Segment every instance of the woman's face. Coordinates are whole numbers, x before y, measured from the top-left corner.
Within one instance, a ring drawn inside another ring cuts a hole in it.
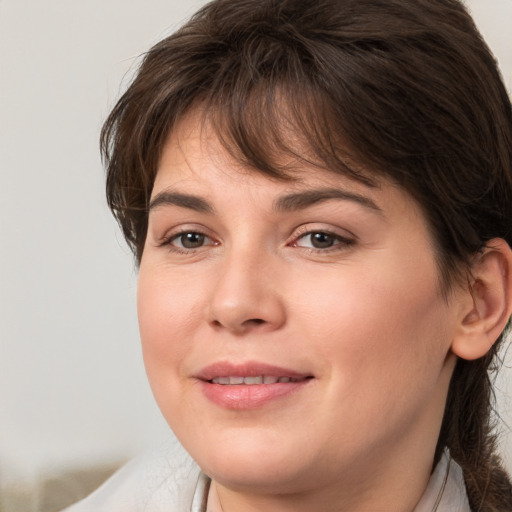
[[[193,115],[172,134],[164,149],[152,195],[148,233],[140,268],[138,296],[138,310],[144,357],[151,386],[162,412],[181,442],[207,474],[226,487],[284,492],[321,488],[360,475],[378,474],[399,457],[407,466],[410,453],[434,451],[453,363],[450,346],[459,313],[456,299],[443,300],[430,235],[420,209],[406,193],[386,182],[372,189],[349,178],[303,165],[293,182],[276,181],[244,168],[230,158],[214,136],[201,132]]]

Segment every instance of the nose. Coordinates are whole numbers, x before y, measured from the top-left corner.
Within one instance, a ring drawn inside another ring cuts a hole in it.
[[[283,326],[286,320],[286,314],[284,298],[279,291],[277,280],[278,269],[272,260],[272,256],[262,257],[242,255],[234,255],[222,263],[216,283],[210,297],[207,314],[208,322],[216,329],[224,329],[236,335],[243,335],[251,331],[266,332],[276,330]]]

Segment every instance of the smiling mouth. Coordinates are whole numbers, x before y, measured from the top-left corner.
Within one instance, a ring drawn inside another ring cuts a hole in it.
[[[277,377],[277,376],[261,376],[228,376],[216,377],[208,381],[214,384],[227,385],[260,385],[282,383],[292,383],[302,381],[312,377],[294,378],[286,376]]]
[[[254,361],[235,364],[227,361],[219,361],[204,368],[194,377],[201,382],[201,389],[207,399],[226,410],[255,410],[277,400],[285,400],[301,390],[309,387],[308,383],[316,377],[308,373],[304,373],[291,369]]]

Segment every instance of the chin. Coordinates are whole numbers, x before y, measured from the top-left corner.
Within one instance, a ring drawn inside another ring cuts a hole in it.
[[[189,451],[204,472],[211,478],[220,484],[235,491],[239,491],[276,494],[303,491],[307,485],[311,485],[315,473],[319,473],[319,461],[315,458],[310,459],[308,454],[298,446],[286,446],[286,442],[271,441],[267,435],[246,434],[239,437],[226,435],[226,445],[219,438],[209,446],[196,447]],[[310,468],[316,468],[314,473],[310,472]]]
[[[268,464],[254,463],[254,460],[239,463],[230,459],[229,464],[223,463],[218,465],[212,464],[210,470],[204,467],[203,471],[211,478],[221,485],[234,491],[255,493],[262,494],[290,494],[305,490],[305,485],[311,484],[311,478],[306,477],[307,473],[302,467],[301,469],[292,467],[289,463],[284,464]]]

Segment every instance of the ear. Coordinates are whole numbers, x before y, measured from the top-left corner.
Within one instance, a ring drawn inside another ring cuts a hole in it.
[[[482,357],[489,351],[504,329],[512,312],[512,250],[503,239],[494,239],[487,243],[485,249],[477,255],[471,267],[471,281],[468,285],[457,331],[452,342],[452,352],[463,359],[470,360]]]

